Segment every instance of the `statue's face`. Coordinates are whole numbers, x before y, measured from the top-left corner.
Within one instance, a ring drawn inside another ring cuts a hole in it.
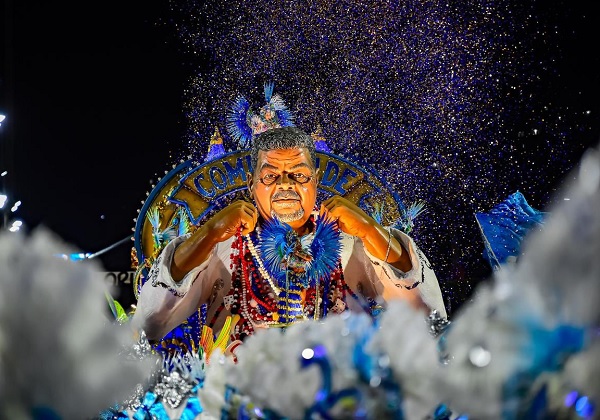
[[[294,230],[300,230],[308,220],[315,205],[317,189],[316,172],[307,149],[303,148],[296,148],[292,149],[277,149],[266,151],[259,151],[257,163],[253,176],[249,178],[249,188],[261,216],[267,220],[275,217],[291,226]]]

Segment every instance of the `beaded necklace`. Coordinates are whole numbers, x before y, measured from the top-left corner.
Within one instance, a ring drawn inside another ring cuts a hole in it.
[[[256,243],[264,239],[260,235],[259,227],[254,238],[250,235],[243,236],[238,232],[232,244],[231,262],[230,267],[232,271],[232,286],[224,301],[224,306],[233,314],[240,314],[240,319],[232,332],[232,340],[243,339],[254,332],[256,328],[273,327],[285,327],[295,322],[310,318],[317,319],[321,316],[325,316],[331,307],[337,312],[345,309],[345,305],[340,306],[339,300],[345,301],[346,292],[341,265],[338,261],[335,269],[329,274],[329,278],[301,290],[298,284],[285,288],[277,286],[276,281],[266,268]],[[289,314],[293,311],[294,317],[281,316],[281,314]],[[211,325],[216,321],[217,313],[211,322]]]
[[[261,257],[259,252],[254,245],[252,238],[252,234],[248,234],[245,238],[247,246],[252,256],[255,265],[260,273],[262,278],[267,280],[271,288],[279,298],[277,304],[277,319],[282,326],[301,320],[307,319],[303,312],[302,299],[301,295],[303,287],[295,281],[289,281],[289,277],[286,272],[286,282],[282,287],[278,287],[275,280],[272,275],[266,267]],[[255,232],[258,243],[262,240],[261,235],[261,229],[258,225]]]
[[[280,289],[275,284],[275,282],[271,275],[264,266],[262,259],[260,258],[252,240],[251,235],[245,236],[247,246],[253,257],[258,266],[258,269],[263,278],[267,280],[272,289],[278,294],[280,293]],[[260,228],[257,228],[257,237],[259,241],[261,239],[260,234]]]

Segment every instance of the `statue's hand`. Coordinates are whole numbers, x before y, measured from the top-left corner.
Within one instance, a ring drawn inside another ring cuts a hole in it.
[[[337,220],[338,225],[341,230],[349,235],[356,236],[362,239],[366,238],[374,230],[378,223],[354,203],[340,196],[334,196],[322,202],[320,214]]]
[[[213,238],[216,242],[221,242],[226,240],[233,236],[240,228],[242,234],[245,235],[253,231],[257,222],[258,212],[254,205],[245,201],[240,200],[232,203],[214,215],[207,223],[208,230],[207,234]]]
[[[240,228],[242,234],[246,234],[254,230],[257,221],[258,213],[255,207],[250,203],[243,201],[236,201],[217,213],[198,229],[176,249],[171,264],[171,275],[174,281],[181,281],[193,268],[198,266],[204,262],[209,256],[211,251],[217,243],[222,242],[232,237]]]
[[[354,203],[340,196],[335,196],[323,202],[320,212],[323,215],[336,219],[340,229],[347,234],[359,237],[362,241],[367,251],[374,256],[384,261],[405,272],[412,270],[412,264],[409,254],[393,235]]]

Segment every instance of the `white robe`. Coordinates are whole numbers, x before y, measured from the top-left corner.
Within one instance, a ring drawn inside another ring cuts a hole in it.
[[[155,261],[141,290],[132,322],[133,327],[143,329],[149,339],[160,339],[187,319],[204,303],[208,303],[207,321],[210,321],[230,289],[231,281],[230,255],[232,251],[231,247],[234,237],[216,245],[207,259],[191,271],[179,283],[173,280],[170,273],[170,267],[175,249],[190,235],[186,235],[174,239],[164,248]],[[410,237],[399,230],[391,229],[392,234],[410,254],[412,269],[405,273],[371,255],[364,247],[360,238],[341,233],[342,245],[341,260],[345,281],[356,294],[374,298],[381,297],[386,301],[397,298],[403,286],[408,287],[418,282],[417,288],[424,303],[432,310],[437,310],[443,317],[447,316],[438,280],[429,262]],[[218,334],[227,316],[231,313],[224,308],[219,315],[213,327],[213,331]],[[361,305],[349,295],[346,302],[350,310],[363,310]]]

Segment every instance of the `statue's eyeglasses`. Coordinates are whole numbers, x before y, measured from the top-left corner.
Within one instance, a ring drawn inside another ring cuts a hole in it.
[[[288,178],[295,182],[300,183],[298,184],[303,184],[307,183],[313,179],[313,177],[302,173],[295,173],[286,173]],[[281,177],[281,174],[268,173],[262,177],[258,178],[260,182],[267,186],[271,185],[278,181]]]

